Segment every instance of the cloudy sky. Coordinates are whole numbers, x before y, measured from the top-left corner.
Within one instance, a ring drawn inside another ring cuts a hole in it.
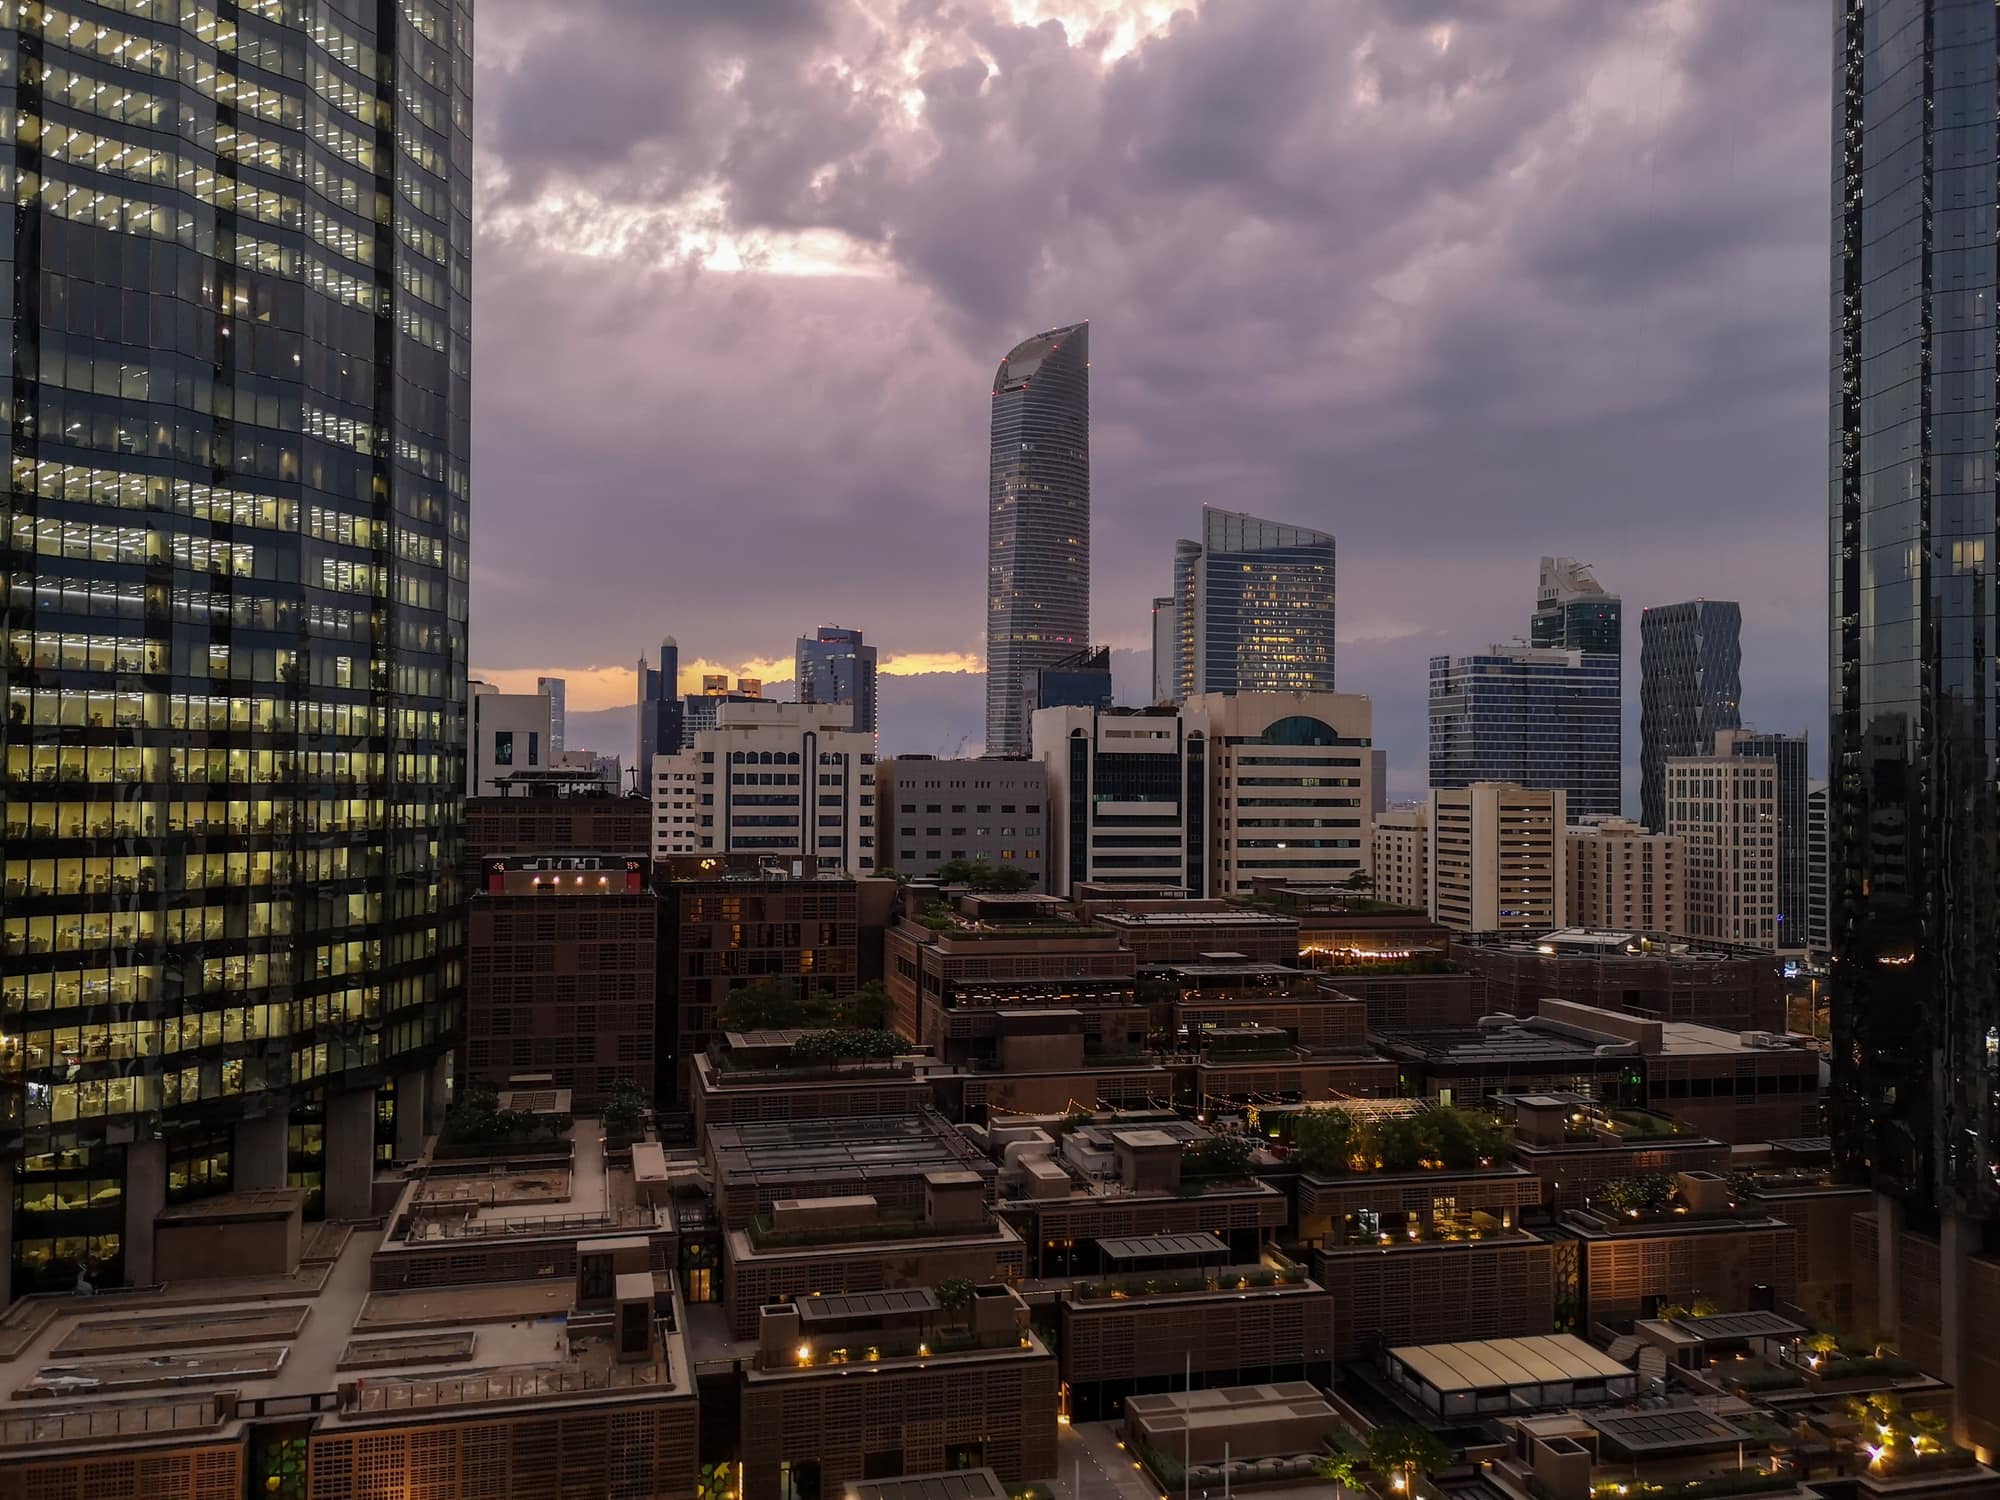
[[[488,0],[479,11],[473,648],[476,671],[511,688],[551,671],[569,678],[575,741],[630,756],[631,661],[668,632],[697,660],[787,679],[792,638],[823,622],[860,626],[884,653],[883,750],[947,752],[981,738],[987,416],[992,368],[1019,337],[1083,317],[1093,322],[1095,636],[1114,647],[1125,698],[1145,695],[1148,605],[1205,502],[1333,530],[1340,546],[1340,686],[1372,695],[1397,797],[1421,793],[1425,660],[1525,631],[1540,552],[1582,556],[1635,613],[1697,594],[1743,602],[1746,716],[1822,739],[1829,19],[1824,0]]]

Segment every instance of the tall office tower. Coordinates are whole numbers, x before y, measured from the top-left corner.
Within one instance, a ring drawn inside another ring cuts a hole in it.
[[[1732,601],[1698,600],[1644,609],[1641,618],[1640,691],[1641,717],[1641,823],[1654,833],[1664,829],[1664,767],[1668,757],[1709,754],[1717,732],[1740,727],[1741,607]]]
[[[1806,950],[1817,961],[1828,953],[1830,933],[1830,791],[1828,782],[1816,781],[1809,788],[1807,800],[1807,885]]]
[[[1175,687],[1175,658],[1177,635],[1176,600],[1170,595],[1154,597],[1151,609],[1151,701],[1156,704],[1173,700],[1177,695]]]
[[[1333,692],[1335,685],[1335,542],[1331,534],[1212,508],[1204,508],[1202,540],[1177,542],[1175,561],[1175,696],[1236,691]]]
[[[470,326],[472,7],[468,0],[379,5],[92,6],[83,20],[37,5],[0,12],[9,75],[4,163],[17,200],[8,237],[11,463],[4,548],[4,958],[0,972],[0,1149],[12,1211],[0,1220],[14,1290],[155,1280],[153,1220],[168,1204],[218,1190],[302,1186],[311,1211],[367,1217],[376,1154],[436,1111],[432,1087],[458,1025],[462,990]]]
[[[1621,795],[1619,670],[1616,656],[1582,651],[1494,645],[1484,653],[1460,657],[1439,656],[1431,659],[1429,691],[1429,782],[1432,789],[1460,788],[1482,781],[1506,781],[1532,789],[1567,791],[1569,815],[1577,818],[1620,813]]]
[[[858,732],[873,734],[877,731],[876,683],[877,673],[877,648],[864,644],[862,632],[837,626],[820,627],[815,636],[798,638],[795,656],[795,698],[801,703],[850,705],[853,709],[852,728]]]
[[[1028,669],[1048,665],[1090,644],[1090,509],[1088,324],[1079,324],[1042,333],[1017,345],[999,364],[993,387],[989,488],[986,754],[1023,754],[1030,748],[1023,679]]]
[[[1570,557],[1544,557],[1540,558],[1536,609],[1532,618],[1530,641],[1534,646],[1622,656],[1622,604],[1618,596],[1607,593],[1591,573],[1590,566]]]
[[[564,749],[564,729],[566,713],[566,679],[553,676],[537,676],[537,690],[548,698],[550,710],[550,744],[552,752],[559,753]]]
[[[1685,850],[1686,886],[1682,935],[1719,942],[1776,950],[1778,943],[1778,772],[1775,758],[1738,757],[1725,747],[1708,756],[1670,758],[1666,766],[1667,832],[1681,840]]]
[[[2000,1164],[2000,976],[1992,937],[2000,925],[2000,788],[1995,785],[1996,506],[1994,312],[2000,289],[1990,242],[1996,196],[1994,17],[1989,9],[1934,0],[1841,1],[1834,23],[1830,510],[1830,739],[1835,1151],[1846,1172],[1876,1188],[1879,1281],[1858,1311],[1959,1392],[1961,1431],[1986,1447],[2000,1446],[2000,1341],[1974,1335],[1973,1310],[2000,1296]]]
[[[1809,748],[1806,736],[1738,729],[1719,732],[1715,741],[1716,754],[1770,761],[1776,769],[1777,824],[1776,839],[1776,949],[1802,955],[1809,946],[1806,932],[1810,899],[1809,862]]]
[[[637,749],[641,777],[648,776],[654,755],[676,753],[684,746],[683,698],[678,689],[678,647],[675,638],[668,636],[661,641],[657,668],[640,657],[636,667],[638,695],[637,708]]]
[[[1455,931],[1544,933],[1568,924],[1567,795],[1561,790],[1537,790],[1510,783],[1483,782],[1464,787],[1434,790],[1430,799],[1428,849],[1429,913],[1434,921]]]

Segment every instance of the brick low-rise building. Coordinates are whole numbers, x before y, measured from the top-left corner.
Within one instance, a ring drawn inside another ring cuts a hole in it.
[[[1061,1359],[1073,1420],[1090,1421],[1115,1416],[1124,1396],[1157,1389],[1190,1374],[1194,1384],[1205,1387],[1302,1380],[1325,1386],[1332,1382],[1333,1306],[1325,1290],[1292,1269],[1253,1264],[1151,1272],[1077,1283],[1060,1299]]]
[[[1784,981],[1772,953],[1622,930],[1604,931],[1573,928],[1550,931],[1529,940],[1503,934],[1461,938],[1451,944],[1452,959],[1486,980],[1490,1009],[1524,1017],[1533,1015],[1544,999],[1564,1000],[1653,1019],[1690,1022],[1730,1030],[1784,1030],[1785,1020]]]
[[[464,1076],[502,1086],[515,1075],[543,1075],[555,1088],[568,1089],[580,1110],[600,1108],[621,1081],[655,1094],[656,987],[659,904],[640,856],[570,853],[494,855],[481,861],[481,875],[469,903]]]
[[[926,1174],[923,1206],[915,1211],[888,1213],[868,1195],[778,1201],[770,1214],[725,1235],[725,1303],[733,1336],[754,1339],[762,1307],[809,1297],[860,1294],[906,1287],[932,1287],[954,1277],[978,1283],[1018,1282],[1025,1271],[1025,1256],[1020,1236],[1004,1221],[995,1217],[978,1173],[938,1169]]]
[[[741,1375],[742,1489],[745,1496],[834,1495],[848,1480],[988,1467],[1010,1484],[1053,1476],[1057,1466],[1058,1371],[1055,1358],[1029,1327],[1027,1309],[1009,1287],[979,1286],[963,1314],[948,1313],[929,1290],[815,1298],[761,1312],[757,1354]]]
[[[1484,1234],[1478,1239],[1338,1243],[1328,1240],[1312,1256],[1313,1277],[1331,1295],[1335,1312],[1334,1355],[1341,1360],[1364,1358],[1385,1347],[1543,1334],[1556,1329],[1558,1247],[1539,1236],[1517,1229]]]

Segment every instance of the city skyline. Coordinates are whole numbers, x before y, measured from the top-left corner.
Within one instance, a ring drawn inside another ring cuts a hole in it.
[[[1178,29],[1138,24],[1100,53],[1090,29],[1023,26],[1064,6],[995,6],[998,72],[979,90],[952,92],[967,44],[926,21],[910,37],[931,92],[884,55],[854,6],[683,8],[683,19],[642,17],[628,45],[584,3],[555,12],[499,3],[481,63],[484,275],[480,447],[486,514],[525,518],[558,492],[573,526],[480,529],[474,661],[489,679],[519,669],[569,678],[572,714],[591,702],[585,668],[627,662],[665,630],[757,658],[787,659],[796,624],[771,621],[714,560],[735,556],[824,619],[853,620],[883,652],[883,748],[932,749],[982,735],[983,686],[975,676],[896,676],[895,662],[978,662],[987,377],[1022,333],[1084,315],[1095,323],[1093,630],[1139,698],[1159,556],[1204,501],[1332,531],[1343,543],[1341,688],[1371,695],[1402,796],[1422,755],[1424,663],[1515,613],[1517,569],[1543,552],[1585,556],[1615,577],[1629,609],[1704,594],[1745,600],[1745,714],[1775,728],[1817,728],[1823,578],[1794,540],[1822,523],[1811,493],[1824,456],[1823,306],[1792,269],[1825,253],[1822,21],[1811,6],[1680,16],[1661,6],[1432,10],[1420,25],[1388,5],[1200,7]],[[1171,123],[1248,68],[1278,81],[1225,140],[1234,189]],[[755,153],[747,100],[706,93],[734,62],[796,97],[762,124],[830,170],[820,192],[785,161]],[[592,79],[589,106],[548,133],[525,57]],[[650,43],[689,76],[689,114],[653,110],[631,80]],[[1392,63],[1455,104],[1436,121],[1401,92],[1363,113],[1354,89]],[[670,186],[715,190],[710,218],[639,199],[647,161],[671,163]],[[811,69],[838,50],[888,94],[829,97]],[[1391,200],[1394,184],[1439,164],[1464,211]],[[1328,220],[1311,185],[1351,173],[1370,188],[1365,215]],[[1523,170],[1502,213],[1488,180],[1561,131],[1556,157]],[[1447,268],[1468,257],[1520,287],[1514,299]],[[575,217],[533,216],[558,191],[575,195]],[[1243,243],[1212,241],[1216,214],[1245,223]],[[1633,73],[1646,108],[1602,98]],[[586,588],[601,608],[571,619],[560,605]],[[1353,55],[1362,31],[1378,36],[1372,69]],[[700,348],[700,358],[659,361],[659,347]],[[1257,133],[1289,143],[1259,163]],[[1145,171],[1109,165],[1128,143]],[[692,260],[701,234],[732,245]],[[1546,313],[1551,337],[1521,333]]]

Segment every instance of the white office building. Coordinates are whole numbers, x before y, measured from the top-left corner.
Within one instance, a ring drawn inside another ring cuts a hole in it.
[[[676,755],[655,755],[652,768],[655,854],[762,853],[776,860],[813,854],[821,863],[864,875],[877,867],[874,735],[851,729],[849,707],[755,700],[720,702],[715,726],[694,732],[691,748]]]
[[[545,692],[506,694],[489,684],[473,680],[470,686],[470,716],[467,763],[467,795],[488,796],[502,793],[506,779],[518,773],[553,770],[556,759],[552,741],[551,699]]]
[[[1259,877],[1316,883],[1341,881],[1372,871],[1372,713],[1365,696],[1321,693],[1195,694],[1181,704],[1138,709],[1050,708],[1032,716],[1034,752],[1046,771],[1049,795],[1047,888],[1066,896],[1083,883],[1175,888],[1199,898],[1245,893]]]

